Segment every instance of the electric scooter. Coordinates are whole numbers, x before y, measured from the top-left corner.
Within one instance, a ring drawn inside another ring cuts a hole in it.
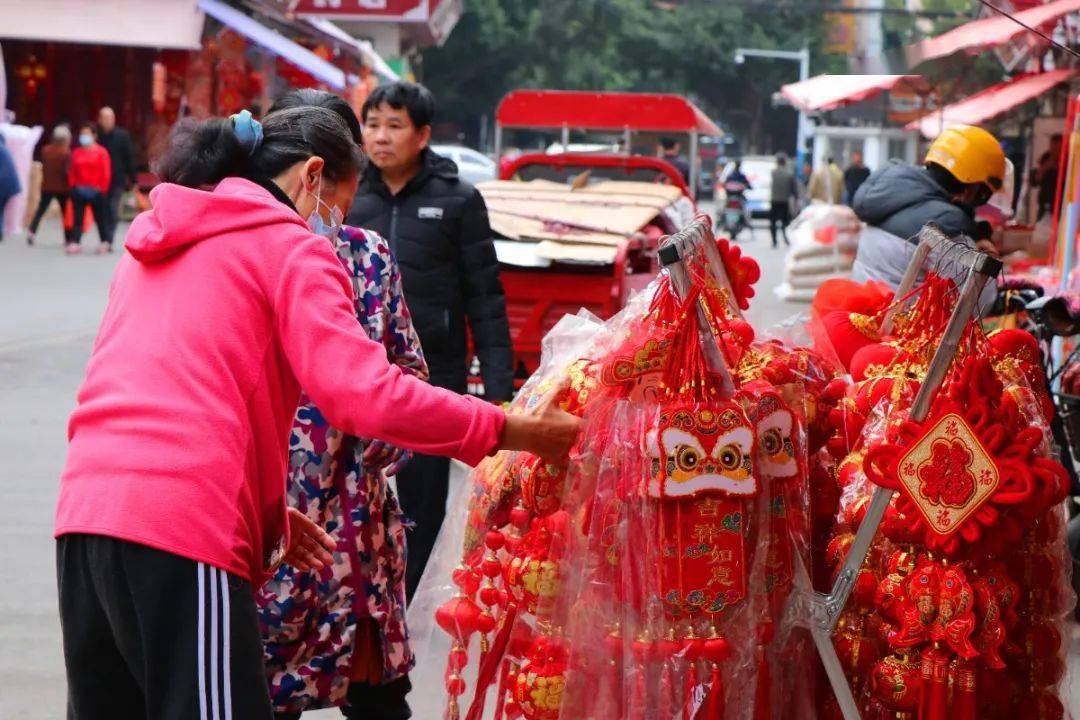
[[[736,241],[741,232],[750,227],[747,215],[747,205],[745,192],[748,188],[745,183],[735,180],[727,180],[723,186],[725,196],[724,203],[716,224],[724,230],[730,237],[732,241]]]

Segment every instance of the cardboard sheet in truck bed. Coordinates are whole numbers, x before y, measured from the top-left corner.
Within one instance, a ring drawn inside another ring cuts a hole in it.
[[[495,243],[501,262],[521,266],[543,266],[553,261],[605,264],[613,262],[620,242],[633,236],[658,218],[668,218],[676,227],[680,217],[693,208],[677,187],[653,183],[604,181],[578,188],[545,180],[526,181],[490,181],[477,185],[486,202],[492,228],[501,239]]]

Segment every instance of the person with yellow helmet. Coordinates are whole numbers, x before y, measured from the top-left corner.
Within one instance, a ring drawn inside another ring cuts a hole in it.
[[[853,211],[867,226],[861,237],[853,271],[855,280],[877,279],[897,287],[916,245],[919,231],[928,223],[934,223],[947,235],[986,252],[997,254],[988,223],[975,220],[975,208],[985,204],[1004,183],[1007,165],[1005,155],[997,139],[985,129],[972,126],[958,126],[947,129],[932,143],[921,167],[894,162],[872,173],[859,189],[853,200]],[[991,299],[995,288],[991,285],[987,291],[987,299]]]

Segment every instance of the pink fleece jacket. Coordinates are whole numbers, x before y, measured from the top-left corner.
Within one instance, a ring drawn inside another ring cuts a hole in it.
[[[69,452],[61,480],[55,534],[84,533],[122,538],[215,566],[261,584],[269,555],[283,537],[287,441],[302,386],[333,425],[357,436],[376,437],[405,448],[475,463],[497,446],[505,415],[492,405],[425,384],[388,364],[384,347],[366,337],[353,312],[350,281],[327,239],[312,235],[298,214],[255,183],[229,178],[209,192],[164,183],[150,194],[154,209],[135,219],[110,289],[108,304],[69,426]]]

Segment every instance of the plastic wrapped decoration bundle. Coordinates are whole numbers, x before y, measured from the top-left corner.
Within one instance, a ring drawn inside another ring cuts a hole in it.
[[[442,567],[441,600],[435,612],[439,626],[453,639],[444,676],[448,717],[553,719],[646,718],[799,718],[814,708],[797,670],[774,670],[783,650],[793,648],[787,604],[793,562],[805,562],[806,533],[806,387],[793,379],[807,366],[809,353],[799,356],[785,375],[782,345],[770,346],[768,360],[735,308],[745,304],[752,264],[725,247],[722,255],[730,287],[718,287],[701,262],[689,263],[694,282],[686,297],[675,296],[665,276],[581,350],[577,359],[544,364],[518,403],[524,406],[541,385],[558,388],[565,408],[582,415],[585,429],[566,469],[547,467],[524,455],[490,459],[476,469],[461,564]],[[723,359],[736,381],[735,393],[725,390],[704,358],[698,336],[704,331],[717,338]],[[435,607],[426,597],[428,576],[418,595],[427,608]],[[792,379],[777,387],[769,379]]]
[[[863,337],[837,320],[823,333],[836,343],[849,343],[837,356],[848,356],[853,382],[833,419],[841,501],[831,538],[823,548],[822,566],[838,568],[859,527],[875,484],[897,491],[857,581],[853,601],[841,619],[834,642],[865,718],[958,719],[1021,717],[1054,720],[1066,716],[1059,691],[1064,672],[1065,613],[1071,605],[1062,503],[1069,485],[1063,468],[1051,455],[1045,387],[1032,339],[1021,331],[1007,331],[987,339],[975,321],[969,321],[953,365],[925,420],[917,424],[906,417],[957,295],[953,282],[929,273],[924,284],[907,297],[890,334],[876,333],[883,313],[854,320]],[[821,706],[823,718],[841,717],[828,698]]]

